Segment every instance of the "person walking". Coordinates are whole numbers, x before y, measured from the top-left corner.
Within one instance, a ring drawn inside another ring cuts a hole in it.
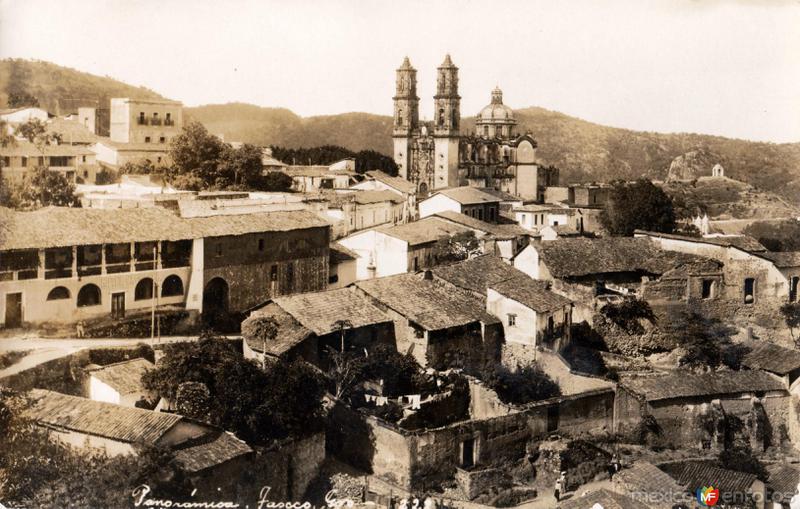
[[[77,338],[84,338],[85,336],[85,328],[83,320],[79,321],[78,322],[76,326],[76,334]]]
[[[554,496],[557,502],[560,501],[562,495],[565,489],[566,485],[566,472],[562,471],[560,475],[555,484],[554,492]]]

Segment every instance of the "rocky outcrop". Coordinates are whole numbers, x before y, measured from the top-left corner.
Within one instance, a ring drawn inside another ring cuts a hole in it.
[[[668,170],[666,181],[692,180],[702,176],[711,176],[712,168],[720,161],[720,156],[711,152],[701,147],[700,149],[692,150],[673,159]]]

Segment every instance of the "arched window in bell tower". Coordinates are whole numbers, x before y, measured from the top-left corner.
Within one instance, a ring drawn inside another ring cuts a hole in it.
[[[440,108],[439,111],[438,120],[438,124],[440,127],[445,125],[445,112],[444,108]]]
[[[397,121],[397,125],[400,126],[403,124],[403,111],[404,110],[400,109],[398,111]]]

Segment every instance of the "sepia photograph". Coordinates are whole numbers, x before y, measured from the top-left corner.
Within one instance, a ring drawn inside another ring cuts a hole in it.
[[[0,0],[0,509],[702,509],[800,509],[800,0]]]

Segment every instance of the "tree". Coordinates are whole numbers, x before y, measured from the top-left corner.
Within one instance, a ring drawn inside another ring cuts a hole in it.
[[[260,148],[249,144],[245,144],[238,148],[234,148],[226,144],[220,154],[215,187],[221,189],[229,188],[236,189],[256,189],[260,188],[262,176],[262,153]]]
[[[641,334],[645,332],[640,320],[646,320],[652,323],[656,323],[656,317],[648,302],[644,300],[631,297],[626,297],[621,302],[615,303],[608,303],[601,308],[600,312],[621,328],[631,334]]]
[[[187,417],[204,420],[210,410],[210,393],[207,386],[200,382],[187,381],[180,384],[176,392],[176,405],[178,413]]]
[[[264,354],[262,357],[262,368],[266,369],[266,346],[268,342],[272,342],[276,338],[278,330],[278,324],[274,318],[267,316],[256,316],[245,321],[242,326],[242,333],[244,337],[251,338],[256,341],[256,344],[260,345]]]
[[[30,71],[25,61],[17,59],[12,59],[9,63],[9,74],[6,86],[7,102],[9,108],[29,107],[37,107],[40,105],[38,99],[29,92],[31,81]]]
[[[800,221],[792,219],[777,221],[761,221],[752,223],[743,230],[743,233],[755,238],[770,251],[796,251],[800,250]]]
[[[259,190],[263,191],[280,192],[288,192],[292,190],[293,180],[289,175],[279,171],[271,171],[262,178],[260,183]]]
[[[688,307],[670,310],[667,320],[663,320],[665,333],[674,339],[677,346],[682,348],[686,351],[679,361],[680,365],[700,368],[698,369],[716,368],[723,364],[734,369],[739,369],[740,361],[744,351],[736,345],[732,344],[731,337],[736,331],[730,326],[725,324],[714,318],[707,318]]]
[[[10,185],[7,200],[7,205],[16,209],[29,210],[50,206],[75,206],[78,202],[75,192],[75,187],[63,174],[51,170],[45,166],[37,166],[19,183]]]
[[[328,349],[330,365],[328,372],[329,377],[333,380],[335,387],[335,395],[337,399],[342,399],[350,395],[352,390],[359,382],[363,381],[366,364],[366,358],[357,352],[341,352],[329,347]]]
[[[242,439],[262,444],[289,437],[300,437],[323,428],[321,399],[325,391],[324,381],[314,369],[302,361],[288,362],[278,359],[265,370],[253,361],[244,359],[228,340],[213,336],[205,335],[196,342],[166,345],[165,355],[156,369],[148,371],[141,380],[146,388],[170,399],[174,399],[181,384],[188,382],[200,382],[208,388],[211,402],[207,420],[237,434]]]
[[[561,394],[559,386],[545,373],[538,366],[532,365],[520,367],[513,371],[501,365],[487,367],[482,375],[483,380],[496,392],[501,401],[511,404],[524,404],[557,396]]]
[[[436,263],[447,263],[456,262],[468,259],[480,254],[480,244],[473,230],[469,230],[450,236],[441,237],[434,246],[433,253]]]
[[[600,220],[606,230],[612,235],[631,236],[637,229],[667,233],[672,233],[676,229],[675,214],[672,201],[664,191],[647,180],[642,179],[634,182],[626,182],[618,181],[614,182],[605,209],[601,212]]]
[[[198,122],[192,122],[184,126],[181,133],[173,138],[170,145],[169,154],[173,164],[173,175],[187,175],[193,177],[189,182],[209,187],[215,183],[218,177],[218,167],[222,154],[226,150],[225,145],[219,138],[209,133],[205,127]]]
[[[786,324],[790,331],[793,340],[797,345],[798,340],[795,336],[794,332],[796,328],[800,327],[800,303],[785,303],[780,308],[780,312],[783,317]]]
[[[113,170],[103,167],[100,171],[96,173],[95,178],[95,184],[99,185],[103,185],[112,184],[118,181],[119,177],[117,173]]]

